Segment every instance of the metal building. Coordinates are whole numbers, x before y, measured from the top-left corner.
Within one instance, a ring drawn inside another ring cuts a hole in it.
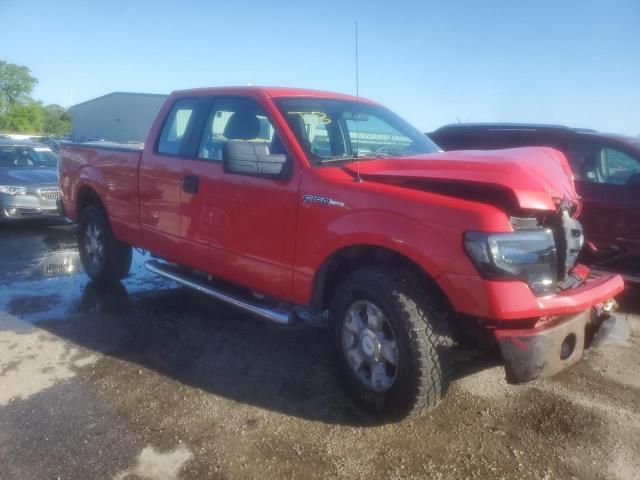
[[[121,143],[136,143],[145,141],[149,130],[161,106],[168,95],[157,94],[122,92],[114,92],[103,96],[77,104],[70,108],[72,120],[72,137],[79,142],[89,139],[103,139],[109,141]]]

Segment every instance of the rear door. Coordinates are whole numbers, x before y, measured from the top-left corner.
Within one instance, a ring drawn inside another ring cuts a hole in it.
[[[183,155],[189,133],[192,127],[199,98],[180,98],[173,104],[166,117],[155,144],[150,148],[146,146],[140,165],[139,177],[140,221],[144,245],[159,255],[173,260],[179,245],[181,230],[181,195],[183,184]]]
[[[279,180],[254,176],[223,173],[222,150],[227,140],[242,140],[267,144],[271,153],[287,153],[263,107],[254,99],[235,97],[219,97],[213,100],[197,136],[192,140],[189,154],[184,161],[183,177],[191,179],[198,187],[182,193],[182,234],[189,265],[250,289],[276,297],[286,299],[291,297],[295,226],[300,169],[296,169],[289,180]],[[290,155],[288,162],[295,161]]]

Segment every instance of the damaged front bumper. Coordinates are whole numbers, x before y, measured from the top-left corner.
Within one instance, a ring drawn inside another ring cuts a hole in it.
[[[524,329],[496,329],[495,335],[504,357],[507,380],[513,383],[520,383],[551,376],[581,360],[585,349],[589,346],[596,346],[606,343],[608,337],[615,337],[615,341],[625,341],[629,331],[626,320],[622,317],[606,312],[602,305],[575,314],[559,317],[536,328]]]

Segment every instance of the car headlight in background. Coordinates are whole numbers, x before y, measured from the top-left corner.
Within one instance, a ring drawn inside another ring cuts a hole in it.
[[[22,186],[16,186],[0,185],[0,193],[3,193],[11,195],[24,195],[28,192],[27,191],[26,187]]]
[[[548,293],[553,291],[557,282],[557,253],[553,233],[548,229],[524,231],[505,233],[466,232],[464,239],[464,248],[483,278],[495,280],[520,280],[526,282],[536,294]]]

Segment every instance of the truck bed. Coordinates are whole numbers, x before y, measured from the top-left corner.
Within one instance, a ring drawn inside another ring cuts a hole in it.
[[[114,233],[120,239],[134,245],[139,244],[140,238],[138,188],[138,172],[143,146],[137,145],[98,142],[94,143],[64,143],[60,150],[61,157],[59,169],[63,205],[66,216],[77,221],[77,206],[84,200],[82,195],[90,195],[91,189],[101,198],[109,216]]]

